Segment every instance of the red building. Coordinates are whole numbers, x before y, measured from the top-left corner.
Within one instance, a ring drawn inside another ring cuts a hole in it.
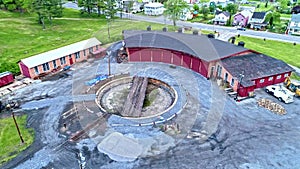
[[[86,60],[90,57],[94,55],[100,55],[103,50],[101,47],[101,42],[94,38],[89,39],[72,44],[59,48],[43,53],[23,59],[18,63],[22,74],[27,77],[36,78],[40,76],[65,67],[65,66],[69,66],[77,62],[82,62],[80,61]],[[99,53],[96,51],[100,51]]]
[[[174,32],[156,31],[125,30],[123,32],[125,48],[126,48],[128,55],[128,61],[133,62],[161,62],[187,68],[199,73],[205,77],[210,78],[218,77],[229,83],[236,92],[239,85],[240,87],[238,92],[240,96],[246,96],[256,88],[264,87],[269,84],[279,83],[284,81],[284,76],[290,75],[292,68],[282,61],[258,53],[249,49],[202,35],[196,34],[198,33],[188,34]],[[245,67],[250,60],[252,65],[256,65],[262,61],[264,61],[259,70],[251,68],[251,66]],[[265,79],[273,76],[274,81],[268,81],[261,83],[261,79]],[[241,84],[239,82],[239,77],[242,72],[244,72],[244,77]],[[231,64],[235,65],[241,69],[233,69]],[[257,70],[257,73],[250,72],[248,69]],[[240,61],[239,66],[234,62]],[[258,59],[261,55],[264,59]],[[277,79],[280,74],[281,78]]]
[[[0,73],[0,87],[4,86],[8,84],[13,83],[14,79],[14,77],[12,73],[10,72],[2,72],[4,73]]]

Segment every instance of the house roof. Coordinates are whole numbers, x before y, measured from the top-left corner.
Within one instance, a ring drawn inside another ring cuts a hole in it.
[[[153,3],[149,3],[144,5],[144,7],[163,7],[164,5],[160,3],[155,2]]]
[[[300,13],[298,14],[292,14],[291,21],[298,22],[300,22]]]
[[[72,44],[59,48],[43,53],[26,58],[21,60],[21,62],[27,66],[28,68],[32,68],[39,65],[49,62],[74,53],[78,52],[84,49],[87,49],[96,45],[100,45],[102,43],[95,38],[91,38],[89,39]]]
[[[123,31],[125,47],[130,48],[136,47],[159,48],[168,49],[183,52],[207,61],[218,60],[225,57],[248,50],[246,48],[239,46],[226,42],[212,38],[208,38],[207,36],[203,35],[196,35],[181,33],[173,32],[153,31],[131,30],[127,30]]]
[[[252,12],[248,10],[244,10],[234,15],[234,17],[238,15],[241,15],[245,18],[249,17],[249,18],[252,16]]]
[[[254,83],[252,80],[264,77],[272,76],[278,74],[286,73],[287,72],[294,71],[294,69],[284,62],[266,55],[262,54],[250,53],[252,54],[248,54],[222,59],[221,62],[226,70],[235,78],[239,78],[240,74],[244,74],[244,77],[242,81],[242,86],[246,87],[254,85]]]
[[[266,14],[266,12],[254,12],[252,16],[252,19],[264,19],[264,18]]]
[[[216,15],[223,14],[227,17],[231,16],[230,15],[230,13],[226,11],[222,11],[216,10]]]

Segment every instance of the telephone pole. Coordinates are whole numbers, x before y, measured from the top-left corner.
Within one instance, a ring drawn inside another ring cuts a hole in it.
[[[15,118],[14,112],[12,112],[12,116],[16,127],[18,132],[18,134],[23,145],[24,141],[22,135],[20,131],[19,127]]]

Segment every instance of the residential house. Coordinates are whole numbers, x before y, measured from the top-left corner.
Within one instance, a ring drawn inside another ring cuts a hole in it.
[[[268,13],[269,12],[254,12],[251,18],[248,23],[249,25],[250,23],[250,28],[255,29],[262,30],[260,29],[265,29],[268,24],[267,20],[266,22],[266,17]]]
[[[183,21],[189,20],[193,18],[193,14],[189,9],[185,9],[181,12],[180,16],[180,20],[185,20]]]
[[[287,33],[291,35],[300,35],[300,13],[296,14],[292,14],[292,15],[291,19],[287,28]]]
[[[214,24],[219,25],[224,25],[226,24],[230,17],[230,13],[226,11],[224,11],[216,10],[215,17],[213,20]]]
[[[100,46],[101,42],[94,38],[89,39],[72,44],[59,48],[43,53],[26,58],[20,60],[18,64],[21,72],[24,76],[32,78],[36,78],[42,75],[44,75],[56,70],[69,66],[77,62],[81,62],[94,54],[92,53],[102,49]]]
[[[161,62],[183,67],[191,70],[200,74],[206,78],[218,78],[229,84],[240,96],[248,96],[253,94],[254,89],[264,87],[268,85],[284,82],[285,78],[290,75],[293,70],[289,65],[280,60],[261,54],[260,53],[243,47],[195,33],[191,34],[161,31],[148,31],[124,30],[123,33],[125,47],[128,55],[128,62]],[[242,80],[239,78],[241,73],[245,76]]]
[[[234,15],[233,20],[233,21],[232,25],[237,26],[246,27],[248,23],[248,22],[251,18],[252,16],[252,12],[248,10],[244,10],[240,12],[238,12],[238,13]]]
[[[294,6],[291,11],[292,14],[296,14],[300,13],[300,5],[296,5],[298,6]]]
[[[164,11],[164,5],[160,3],[154,2],[156,3],[149,3],[144,5],[144,13],[147,15],[162,15]]]

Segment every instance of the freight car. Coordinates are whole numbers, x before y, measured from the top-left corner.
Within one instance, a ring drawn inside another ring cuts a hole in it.
[[[0,73],[0,87],[7,85],[14,82],[14,77],[12,73],[10,72],[2,72],[4,73]]]

